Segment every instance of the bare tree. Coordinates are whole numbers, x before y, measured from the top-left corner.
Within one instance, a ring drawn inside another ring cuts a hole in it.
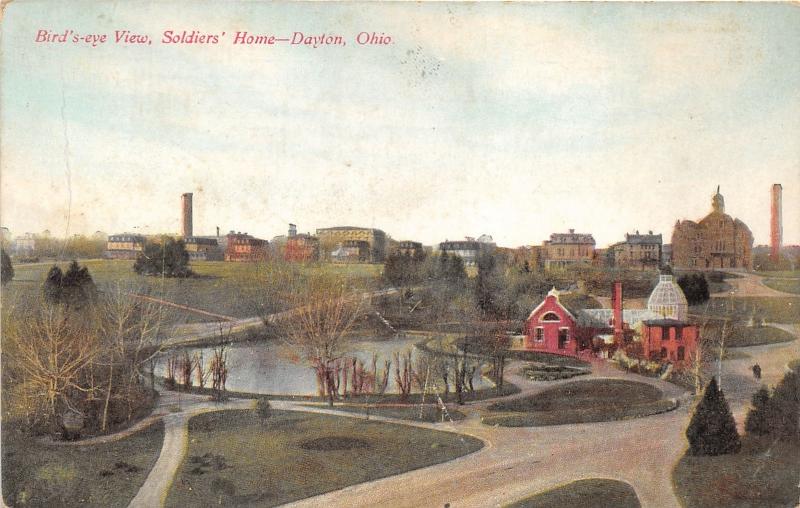
[[[414,376],[411,354],[410,349],[402,358],[398,351],[394,353],[395,369],[395,378],[396,384],[400,392],[401,401],[407,401],[410,394],[412,386],[412,380]]]
[[[337,364],[342,360],[348,349],[348,336],[357,318],[362,314],[364,298],[362,293],[354,293],[341,278],[323,275],[309,275],[300,280],[288,279],[286,299],[292,302],[292,309],[284,314],[276,323],[282,330],[285,342],[293,354],[300,354],[303,358],[315,371],[320,395],[327,396],[330,406],[338,396],[335,378]]]
[[[54,304],[41,300],[26,310],[17,308],[10,311],[14,316],[4,322],[4,339],[8,341],[5,352],[12,360],[8,364],[20,379],[22,391],[25,397],[33,406],[31,413],[33,419],[44,422],[51,430],[58,430],[60,411],[73,406],[72,396],[75,392],[85,394],[93,392],[89,370],[102,351],[97,330],[97,316],[89,309],[77,314],[62,305]]]

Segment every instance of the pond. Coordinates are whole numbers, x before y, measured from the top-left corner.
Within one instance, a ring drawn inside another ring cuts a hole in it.
[[[264,394],[287,395],[317,395],[316,372],[279,340],[266,342],[233,344],[227,348],[228,376],[226,386],[227,390]],[[354,339],[350,344],[346,356],[359,358],[370,371],[373,355],[377,355],[377,364],[379,373],[383,372],[385,360],[392,360],[391,373],[386,392],[393,393],[398,392],[394,376],[395,363],[394,356],[395,351],[402,356],[411,350],[413,363],[420,352],[413,345],[426,339],[419,336],[379,339]],[[207,365],[213,356],[213,348],[187,348],[189,355],[202,354],[203,363]],[[482,379],[477,368],[473,381],[475,388],[488,386],[488,381]],[[156,369],[156,375],[164,377],[164,361],[163,357]],[[175,353],[182,353],[176,349]]]

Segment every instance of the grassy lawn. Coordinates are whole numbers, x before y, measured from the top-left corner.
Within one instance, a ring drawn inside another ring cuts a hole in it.
[[[2,445],[2,482],[3,498],[8,506],[61,506],[126,507],[135,496],[158,457],[162,444],[164,432],[163,424],[159,422],[142,431],[116,442],[88,446],[48,445],[17,432],[12,425],[4,425]]]
[[[308,413],[274,411],[271,417],[263,424],[254,411],[222,411],[195,416],[189,423],[189,446],[186,458],[168,495],[166,506],[275,506],[363,482],[446,461],[479,450],[484,444],[476,439],[451,433],[352,418]]]
[[[392,406],[372,406],[341,404],[337,404],[334,409],[364,415],[374,415],[405,420],[435,423],[442,422],[442,410],[436,405],[427,404],[422,407],[422,416],[420,417],[420,405]],[[447,413],[452,421],[463,420],[466,416],[454,407],[447,407]],[[445,417],[445,422],[450,421]]]
[[[761,345],[788,342],[795,340],[795,336],[790,333],[780,329],[767,326],[761,327],[754,327],[738,326],[732,330],[731,334],[726,339],[726,347],[741,347]],[[717,333],[714,326],[709,327],[710,333]]]
[[[789,279],[788,277],[784,279],[764,279],[763,281],[764,285],[776,290],[788,293],[796,294],[800,294],[800,278]]]
[[[494,403],[487,408],[491,411],[498,413],[485,415],[482,420],[484,424],[506,426],[535,426],[606,421],[640,417],[667,411],[676,407],[673,402],[662,398],[663,394],[659,389],[647,384],[623,380],[580,380],[559,385],[532,396]]]
[[[686,508],[745,507],[759,508],[795,506],[800,495],[797,483],[800,472],[800,444],[779,442],[774,444],[770,438],[754,438],[746,435],[743,439],[743,449],[737,454],[707,457],[685,455],[678,463],[673,473],[673,480],[677,494]]]
[[[776,328],[768,326],[756,327],[749,327],[742,324],[739,324],[734,327],[726,338],[725,344],[726,348],[735,348],[789,342],[795,340],[795,336],[789,332]],[[711,337],[717,338],[720,336],[722,324],[721,322],[710,322],[705,329],[703,333]]]
[[[785,278],[800,278],[800,270],[791,271],[788,270],[784,271],[757,271],[756,274],[766,277]]]
[[[691,307],[689,312],[697,316],[704,316],[707,310],[711,317],[721,317],[732,316],[737,319],[746,321],[754,313],[763,318],[766,322],[785,323],[800,323],[800,297],[735,297],[733,298],[710,298],[709,303]]]
[[[629,484],[619,481],[603,479],[586,479],[573,482],[529,497],[506,506],[506,508],[560,508],[564,507],[577,508],[637,508],[641,506],[633,488]]]
[[[258,316],[266,312],[283,309],[265,302],[263,285],[268,284],[266,270],[261,263],[246,263],[195,261],[191,263],[191,268],[198,276],[184,279],[141,276],[133,272],[133,260],[88,260],[79,262],[85,264],[99,289],[109,285],[119,283],[148,291],[152,296],[198,309],[238,318]],[[377,284],[383,265],[357,264],[336,265],[332,264],[310,264],[301,266],[300,270],[327,272],[341,274],[363,286],[373,287]],[[15,266],[15,277],[7,286],[13,292],[34,292],[39,290],[52,264],[39,263],[30,265],[20,264]],[[213,320],[214,319],[178,310],[173,310],[170,322],[181,323]],[[69,263],[60,262],[59,267],[65,270]]]

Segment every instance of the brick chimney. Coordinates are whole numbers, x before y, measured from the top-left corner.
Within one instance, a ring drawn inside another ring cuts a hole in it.
[[[770,258],[774,261],[780,260],[780,252],[782,241],[782,188],[781,184],[773,184],[771,192],[771,206],[770,229]]]
[[[617,344],[621,344],[623,337],[623,330],[624,326],[623,317],[623,299],[622,282],[618,281],[615,281],[613,286],[612,295],[612,319],[614,339]]]
[[[193,236],[192,204],[192,193],[185,193],[181,195],[181,234],[184,239]]]

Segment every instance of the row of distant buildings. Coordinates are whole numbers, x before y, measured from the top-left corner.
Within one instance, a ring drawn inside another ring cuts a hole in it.
[[[474,265],[482,254],[497,252],[503,253],[535,269],[554,270],[577,265],[646,270],[656,270],[665,265],[680,269],[752,269],[753,235],[744,222],[725,213],[724,199],[718,188],[712,199],[711,212],[697,221],[685,220],[675,222],[670,243],[664,243],[662,234],[651,231],[626,233],[624,239],[605,248],[598,248],[592,233],[578,233],[571,229],[564,233],[554,233],[541,244],[510,249],[497,246],[490,235],[454,240],[446,240],[431,248],[412,240],[396,241],[380,229],[354,226],[341,226],[317,229],[314,233],[298,233],[296,225],[289,224],[288,233],[268,240],[258,238],[247,233],[233,230],[221,235],[218,227],[215,235],[202,236],[194,235],[192,219],[192,193],[181,195],[181,237],[192,260],[257,261],[269,256],[279,256],[289,261],[303,262],[316,260],[346,263],[382,263],[393,251],[414,256],[433,251],[461,256],[466,265]],[[107,236],[105,256],[114,259],[133,259],[143,250],[147,237],[140,234],[124,233]],[[776,257],[782,242],[781,206],[781,186],[777,184],[771,188],[771,254]],[[18,254],[33,252],[36,239],[32,234],[14,239],[13,250]]]

